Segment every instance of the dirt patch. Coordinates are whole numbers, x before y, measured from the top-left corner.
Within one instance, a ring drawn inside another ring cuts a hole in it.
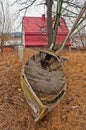
[[[20,83],[20,73],[22,66],[33,53],[37,52],[33,50],[26,50],[24,54],[24,60],[21,62],[19,62],[17,52],[6,53],[5,52],[1,58],[0,56],[0,130],[85,130],[86,128],[86,53],[84,52],[73,52],[75,51],[67,52],[67,51],[62,54],[64,57],[68,59],[68,60],[63,66],[67,83],[67,91],[65,96],[53,111],[47,115],[47,117],[40,122],[38,123],[34,123],[31,114],[30,109],[26,101],[21,88]]]

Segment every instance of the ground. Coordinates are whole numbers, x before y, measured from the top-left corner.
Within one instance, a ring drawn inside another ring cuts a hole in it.
[[[62,54],[63,56],[64,57],[68,59],[65,63],[63,67],[66,79],[67,85],[67,89],[66,93],[64,97],[53,111],[49,113],[45,119],[38,123],[34,123],[30,110],[30,109],[27,103],[23,94],[23,92],[20,85],[20,73],[22,66],[33,53],[35,53],[34,50],[26,50],[24,54],[24,60],[21,62],[19,61],[17,52],[4,53],[3,56],[0,56],[0,130],[86,130],[86,52],[74,51],[66,51]]]

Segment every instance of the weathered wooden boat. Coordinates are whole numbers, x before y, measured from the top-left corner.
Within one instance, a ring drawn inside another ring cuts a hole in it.
[[[34,121],[36,122],[40,120],[50,112],[58,103],[65,93],[66,89],[66,84],[64,74],[62,67],[62,64],[60,58],[53,53],[49,51],[43,50],[41,50],[36,54],[31,57],[26,63],[23,67],[21,77],[21,85],[23,89],[24,93],[24,94],[29,105],[31,109],[32,115],[33,113]]]

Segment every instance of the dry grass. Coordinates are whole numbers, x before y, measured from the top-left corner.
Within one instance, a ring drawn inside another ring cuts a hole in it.
[[[36,53],[32,50],[26,50],[24,54],[24,60],[21,62],[19,62],[18,57],[16,52],[9,53],[5,53],[1,58],[0,56],[0,130],[85,130],[86,128],[86,52],[75,52],[72,51],[70,52],[67,51],[61,54],[69,60],[64,64],[64,70],[67,83],[67,91],[65,96],[58,105],[52,112],[48,114],[46,118],[40,122],[35,124],[31,115],[29,107],[25,99],[22,91],[20,85],[20,73],[22,66],[33,53]]]

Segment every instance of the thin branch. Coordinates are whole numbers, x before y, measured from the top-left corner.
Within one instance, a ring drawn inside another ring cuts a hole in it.
[[[68,9],[66,9],[63,7],[61,8],[65,9],[65,11],[67,11],[73,14],[77,15],[78,14]]]
[[[16,0],[9,6],[12,6],[16,4],[17,2],[17,0]]]
[[[74,37],[74,36],[84,28],[86,27],[86,25],[85,25],[82,27],[76,32],[72,35],[71,36],[70,38]]]
[[[30,2],[30,4],[26,6],[21,8],[20,10],[19,8],[19,12],[21,12],[21,11],[26,9],[33,5],[34,4],[36,0],[33,0],[31,4]]]
[[[73,6],[72,7],[81,9],[81,6],[78,5],[72,2],[68,1],[64,1],[64,3],[68,4],[69,6]]]

